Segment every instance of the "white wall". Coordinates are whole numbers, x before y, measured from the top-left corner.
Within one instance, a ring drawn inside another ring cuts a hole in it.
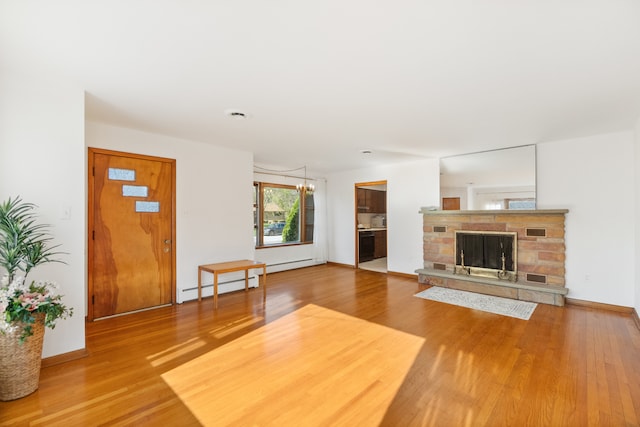
[[[273,247],[256,250],[256,259],[266,263],[268,267],[268,273],[326,263],[327,259],[326,204],[326,182],[321,179],[315,179],[311,182],[315,185],[314,198],[314,240],[313,244]],[[254,180],[273,184],[296,185],[302,181],[299,179],[271,174],[255,173]]]
[[[637,315],[640,315],[640,233],[640,151],[640,118],[637,119],[635,130],[634,150],[635,178],[635,184],[633,193],[635,201],[635,216],[634,214],[636,228],[635,229],[635,275],[634,279],[635,283],[635,298],[634,305]]]
[[[415,270],[423,267],[423,245],[422,216],[418,211],[424,206],[439,206],[439,163],[437,159],[429,159],[420,161],[354,170],[332,174],[327,177],[328,259],[333,262],[344,264],[355,265],[355,243],[356,235],[355,212],[355,183],[387,180],[387,266],[389,271],[410,274],[415,274]]]
[[[537,152],[537,209],[564,208],[570,209],[566,219],[566,284],[570,298],[630,307],[634,298],[636,256],[635,251],[635,197],[633,148],[634,132],[622,132],[583,138],[539,144]]]
[[[56,329],[46,329],[43,354],[47,357],[85,348],[84,318],[86,297],[85,290],[85,242],[86,230],[85,203],[86,173],[84,147],[84,91],[63,81],[51,78],[47,80],[23,74],[3,73],[0,82],[0,200],[20,196],[24,201],[38,204],[38,213],[43,223],[50,224],[55,244],[61,244],[60,250],[68,253],[62,258],[67,264],[47,264],[36,268],[29,274],[29,280],[47,279],[57,282],[64,297],[64,303],[74,309],[74,315],[69,319],[59,322]],[[61,214],[65,209],[70,213],[68,218]]]
[[[197,265],[239,259],[254,259],[252,206],[253,202],[253,153],[223,148],[208,144],[185,140],[97,123],[87,122],[86,127],[86,146],[176,159],[176,191],[177,195],[176,222],[176,251],[177,302],[181,302],[197,298]],[[243,273],[220,276],[220,293],[244,288]],[[203,289],[203,296],[212,296],[212,287]],[[207,274],[203,280],[212,284],[212,276]],[[250,284],[255,285],[255,276]]]

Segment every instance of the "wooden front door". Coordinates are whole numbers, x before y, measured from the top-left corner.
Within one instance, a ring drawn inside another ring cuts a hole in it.
[[[175,298],[175,160],[89,148],[89,254],[88,319],[94,319],[173,303]]]

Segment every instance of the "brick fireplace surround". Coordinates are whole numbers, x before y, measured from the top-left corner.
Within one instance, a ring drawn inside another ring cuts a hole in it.
[[[434,211],[423,208],[423,248],[424,268],[416,270],[420,283],[457,289],[526,301],[562,306],[568,290],[565,286],[565,242],[564,237],[565,215],[569,210],[510,210],[488,211]],[[472,231],[517,232],[517,272],[518,278],[516,282],[494,278],[453,274],[455,264],[454,243],[456,230]]]

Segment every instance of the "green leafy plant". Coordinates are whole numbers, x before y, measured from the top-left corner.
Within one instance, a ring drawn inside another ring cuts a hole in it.
[[[291,209],[288,214],[286,221],[285,226],[282,233],[283,238],[282,239],[283,242],[297,242],[299,239],[299,213],[300,201],[298,197],[295,201]]]
[[[27,282],[26,277],[35,266],[51,262],[63,262],[56,258],[63,253],[55,250],[58,246],[50,246],[53,239],[48,230],[48,225],[38,223],[34,204],[24,202],[19,197],[0,203],[0,266],[7,272],[0,282],[0,333],[23,327],[20,337],[21,342],[32,335],[32,325],[39,320],[43,321],[46,327],[54,328],[57,319],[73,315],[71,310],[62,303],[62,296],[58,294],[56,285],[50,281]]]
[[[25,278],[35,266],[49,262],[63,262],[53,258],[63,253],[54,251],[58,246],[48,247],[53,238],[48,233],[48,225],[37,223],[37,217],[34,211],[36,207],[33,203],[25,203],[18,197],[12,200],[11,198],[0,204],[0,266],[6,270],[10,283],[14,279],[17,271],[22,271]]]

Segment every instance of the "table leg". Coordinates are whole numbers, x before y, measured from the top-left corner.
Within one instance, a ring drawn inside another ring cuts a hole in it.
[[[217,309],[218,299],[218,273],[216,272],[214,272],[214,308]]]
[[[200,268],[198,268],[198,301],[201,301],[202,295],[201,296],[202,292],[202,269]]]
[[[249,291],[248,290],[248,284],[249,270],[247,269],[245,269],[245,292]]]
[[[266,284],[267,278],[266,264],[263,268],[263,302],[266,302],[266,290],[267,282]]]

